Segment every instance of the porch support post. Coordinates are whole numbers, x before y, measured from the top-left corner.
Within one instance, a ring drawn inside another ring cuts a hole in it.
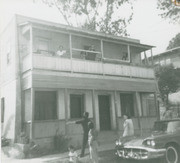
[[[142,129],[140,117],[141,115],[141,103],[140,94],[137,92],[135,93],[137,106],[138,120],[138,124],[140,131],[140,135],[142,135]]]
[[[34,96],[35,92],[34,93],[34,88],[31,88],[31,118],[30,131],[30,139],[32,140],[34,136],[33,132],[34,134],[34,100],[35,100]]]
[[[157,92],[155,92],[154,95],[155,104],[157,116],[157,120],[160,120],[160,116],[159,103],[157,95]]]
[[[67,123],[68,119],[68,97],[67,88],[65,88],[64,91],[64,97],[65,111],[65,134],[69,134],[67,133],[68,129],[67,127],[68,127],[66,123]]]
[[[93,115],[94,124],[97,128],[96,118],[95,107],[95,93],[93,88],[92,93],[92,101]]]
[[[115,109],[116,121],[116,125],[117,131],[119,131],[119,127],[118,114],[118,110],[117,97],[117,93],[118,92],[114,91],[114,95]]]

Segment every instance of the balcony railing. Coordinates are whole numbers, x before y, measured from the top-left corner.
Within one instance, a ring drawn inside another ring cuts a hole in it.
[[[30,56],[26,56],[24,59],[23,64],[23,71],[27,71],[27,70],[32,68],[36,69],[49,70],[68,72],[82,73],[91,74],[104,75],[111,76],[120,76],[138,78],[144,78],[153,79],[154,77],[154,72],[152,68],[135,66],[122,64],[105,63],[98,61],[91,61],[87,60],[73,59],[58,57],[50,56],[46,56],[38,54],[33,54],[32,62],[30,62],[31,60]]]

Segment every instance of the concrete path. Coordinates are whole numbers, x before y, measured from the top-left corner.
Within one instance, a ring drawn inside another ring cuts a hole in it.
[[[39,163],[52,162],[56,162],[60,163],[65,161],[62,160],[67,160],[68,158],[68,152],[64,153],[57,154],[51,155],[47,155],[42,157],[29,159],[17,159],[9,158],[6,156],[4,154],[1,149],[1,162],[4,163]],[[100,152],[103,151],[110,150],[114,149],[115,145],[116,144],[113,143],[109,144],[105,144],[105,145],[103,144],[99,145],[98,151]],[[87,148],[85,153],[88,155],[89,152]],[[80,154],[80,150],[77,150],[77,153]]]

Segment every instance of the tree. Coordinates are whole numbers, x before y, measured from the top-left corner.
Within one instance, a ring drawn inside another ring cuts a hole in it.
[[[178,75],[180,74],[179,71],[180,70],[174,69],[174,68],[172,64],[168,65],[162,66],[158,66],[155,70],[156,77],[158,82],[159,92],[160,90],[160,95],[162,99],[162,100],[167,107],[168,107],[168,97],[170,93],[173,93],[177,91],[180,85],[180,79]]]
[[[179,24],[180,22],[180,7],[176,5],[177,1],[178,0],[158,0],[157,3],[157,8],[161,10],[163,12],[160,15],[161,17],[166,19],[167,18],[169,19],[171,23],[175,23]]]
[[[109,34],[125,36],[127,35],[127,31],[126,28],[132,19],[133,13],[133,4],[132,4],[134,0],[42,0],[43,2],[51,7],[54,7],[58,9],[60,14],[68,25],[90,30],[95,31],[103,32]],[[123,13],[122,10],[122,6],[123,8]]]
[[[167,50],[178,47],[180,47],[180,33],[178,33],[175,37],[171,39],[167,48]]]

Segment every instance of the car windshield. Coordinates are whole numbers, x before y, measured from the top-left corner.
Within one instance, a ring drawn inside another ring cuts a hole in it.
[[[156,131],[169,132],[167,133],[172,132],[179,130],[180,130],[180,121],[158,121],[160,122],[155,122],[154,124],[153,131]]]

